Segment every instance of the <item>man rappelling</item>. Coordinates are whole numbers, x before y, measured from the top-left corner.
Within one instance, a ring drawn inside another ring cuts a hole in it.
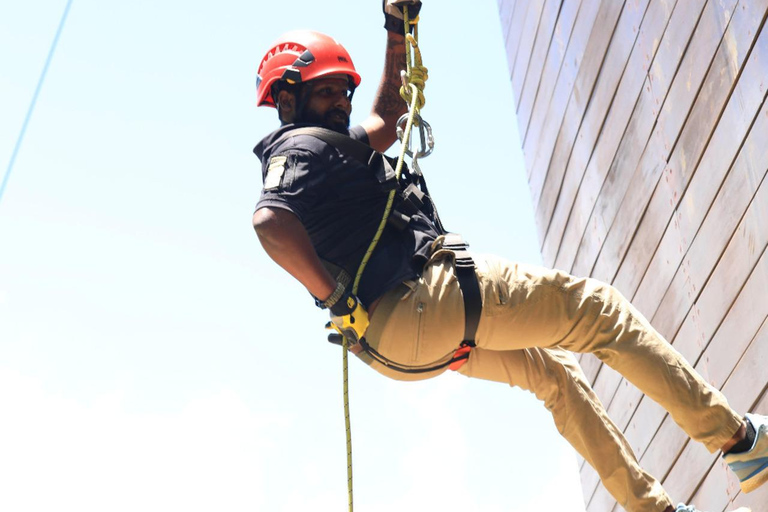
[[[642,469],[622,433],[609,418],[571,352],[591,352],[664,407],[687,434],[713,452],[720,451],[747,493],[768,481],[768,417],[752,414],[738,415],[719,391],[708,384],[615,288],[596,280],[470,252],[459,236],[444,230],[421,173],[408,170],[402,162],[382,155],[397,139],[398,120],[409,112],[403,144],[407,144],[409,128],[424,124],[416,117],[423,80],[401,78],[400,71],[413,67],[406,61],[407,47],[416,41],[408,34],[422,5],[419,0],[383,0],[387,38],[384,72],[370,115],[360,125],[349,128],[353,94],[361,79],[347,50],[329,36],[311,31],[287,32],[271,46],[258,66],[258,104],[277,108],[281,127],[263,139],[254,150],[262,163],[263,188],[252,222],[267,255],[305,286],[319,307],[330,310],[331,326],[342,335],[345,347],[376,371],[396,380],[413,380],[434,377],[450,369],[469,377],[501,382],[532,391],[551,412],[558,430],[599,474],[606,489],[628,511],[697,512],[693,505],[674,504],[657,479]],[[401,85],[410,105],[401,98]]]

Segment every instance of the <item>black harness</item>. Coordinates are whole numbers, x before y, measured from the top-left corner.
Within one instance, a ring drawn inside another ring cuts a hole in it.
[[[397,229],[406,229],[412,215],[419,211],[425,213],[435,224],[439,233],[445,237],[442,248],[450,251],[454,254],[456,275],[463,297],[465,317],[464,337],[459,348],[450,359],[436,363],[418,366],[401,364],[387,358],[371,347],[364,338],[358,342],[365,352],[374,360],[394,370],[404,373],[415,374],[431,372],[454,366],[468,359],[471,347],[475,347],[475,338],[482,311],[482,301],[481,292],[475,269],[475,264],[468,250],[469,245],[457,234],[447,232],[443,227],[422,176],[414,176],[404,164],[400,183],[396,182],[396,176],[392,161],[366,144],[329,129],[318,127],[302,127],[289,131],[282,137],[300,135],[309,135],[320,139],[361,162],[373,170],[378,181],[386,188],[399,188],[400,202],[393,210],[387,222]],[[331,334],[328,341],[341,345],[341,334]]]

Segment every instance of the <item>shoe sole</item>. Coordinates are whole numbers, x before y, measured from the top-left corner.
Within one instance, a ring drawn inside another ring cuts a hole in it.
[[[765,467],[761,472],[749,479],[744,481],[740,482],[740,486],[743,492],[748,493],[752,492],[768,481],[768,467]]]

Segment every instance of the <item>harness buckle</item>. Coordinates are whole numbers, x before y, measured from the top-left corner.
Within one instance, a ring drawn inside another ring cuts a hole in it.
[[[448,367],[449,370],[456,371],[458,370],[468,361],[471,350],[473,347],[471,345],[462,343],[462,345],[455,351],[451,360],[451,363]]]

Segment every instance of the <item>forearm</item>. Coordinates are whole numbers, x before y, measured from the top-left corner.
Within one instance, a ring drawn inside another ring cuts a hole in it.
[[[387,39],[384,69],[369,118],[362,124],[368,134],[370,145],[380,151],[384,151],[396,141],[396,122],[407,110],[406,102],[400,96],[401,81],[400,72],[406,68],[405,47],[405,39],[403,35],[387,31]]]
[[[386,123],[395,123],[407,110],[406,102],[400,97],[400,89],[402,84],[400,73],[406,68],[405,39],[403,35],[387,31],[387,41],[385,57],[385,65],[372,109],[372,113],[383,119]]]
[[[254,228],[265,251],[275,262],[305,286],[312,295],[323,300],[332,294],[336,286],[336,281],[323,265],[312,245],[309,236],[298,218],[290,212],[276,208],[262,208],[255,213],[253,220]]]

